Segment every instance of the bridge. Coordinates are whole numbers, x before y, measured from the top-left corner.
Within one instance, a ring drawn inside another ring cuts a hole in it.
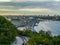
[[[42,21],[48,20],[55,21],[60,21],[60,16],[39,16],[41,15],[38,16],[34,15],[36,16],[5,16],[5,18],[10,20],[10,22],[11,20],[13,24],[17,26],[15,27],[25,27],[29,29],[34,30],[34,26],[37,26],[41,20]]]

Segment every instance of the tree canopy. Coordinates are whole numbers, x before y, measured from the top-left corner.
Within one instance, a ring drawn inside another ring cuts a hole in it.
[[[60,36],[52,36],[51,32],[49,31],[45,31],[41,30],[39,33],[35,32],[30,31],[32,30],[27,30],[25,31],[20,31],[19,34],[20,35],[29,37],[29,39],[27,43],[25,44],[28,45],[41,45],[39,44],[48,45],[60,45]]]
[[[14,38],[18,35],[25,36],[29,37],[29,39],[27,43],[25,44],[28,45],[41,45],[39,44],[48,45],[60,45],[60,35],[58,36],[52,36],[50,31],[45,31],[41,30],[39,33],[35,32],[32,31],[28,29],[24,31],[18,31],[16,27],[14,26],[16,25],[14,25],[9,21],[4,18],[5,17],[0,16],[0,45],[11,45],[11,43],[16,39]]]
[[[14,41],[17,34],[17,28],[9,21],[4,18],[5,17],[0,16],[0,45],[9,45]]]

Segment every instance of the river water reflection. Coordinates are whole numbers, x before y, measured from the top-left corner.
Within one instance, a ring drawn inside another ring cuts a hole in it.
[[[41,30],[49,31],[47,30],[51,31],[52,35],[60,35],[60,21],[40,21],[40,22],[37,27],[36,25],[34,28],[34,31],[35,29],[37,33],[38,32]],[[23,28],[21,27],[17,28],[20,29],[24,29],[24,26]],[[16,21],[15,23],[17,24]]]
[[[60,21],[43,21],[39,23],[38,26],[35,27],[35,29],[38,33],[41,29],[42,30],[48,31],[47,30],[51,31],[53,35],[60,35]]]
[[[60,21],[43,21],[39,23],[37,27],[36,25],[34,29],[35,29],[37,33],[38,32],[41,30],[49,31],[47,30],[51,31],[52,35],[60,35]],[[22,45],[23,41],[22,41],[21,37],[16,37],[16,39],[14,43],[11,45]],[[16,20],[15,22],[14,20],[13,23],[17,24]],[[19,27],[18,29],[24,29],[20,27]]]

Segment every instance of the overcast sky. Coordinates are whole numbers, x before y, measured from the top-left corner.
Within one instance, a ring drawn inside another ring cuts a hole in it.
[[[15,2],[19,2],[30,1],[60,1],[60,0],[0,0],[0,2],[13,2],[11,1]]]
[[[1,3],[0,4],[0,14],[39,14],[37,15],[42,14],[44,15],[45,14],[49,15],[47,14],[53,15],[57,14],[58,16],[60,13],[60,0],[0,0],[0,2],[3,2]],[[18,3],[13,3],[16,2]],[[29,3],[29,1],[30,1],[30,2]],[[46,1],[47,1],[47,2],[46,3]],[[48,3],[48,1],[49,1],[49,2]],[[56,1],[56,2],[55,3],[55,1]]]

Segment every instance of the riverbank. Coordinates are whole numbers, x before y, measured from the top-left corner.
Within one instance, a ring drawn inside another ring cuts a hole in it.
[[[38,32],[40,33],[35,32],[31,32],[33,31],[27,29],[26,31],[21,31],[20,30],[19,35],[29,37],[29,39],[26,44],[27,45],[41,45],[39,44],[48,45],[60,45],[59,41],[60,43],[60,35],[56,36],[52,36],[51,32],[49,31],[44,31],[42,30]]]
[[[52,36],[51,32],[50,31],[43,31],[43,30],[39,31],[39,33],[36,32],[34,31],[35,32],[31,31],[32,30],[26,29],[26,30],[23,30],[23,31],[17,30],[17,28],[15,27],[16,26],[11,23],[11,22],[5,19],[4,17],[0,16],[0,31],[1,33],[0,33],[0,45],[11,45],[11,43],[13,43],[14,42],[14,44],[16,45],[16,44],[19,45],[22,43],[22,44],[25,44],[25,45],[40,45],[40,44],[43,44],[43,45],[60,45],[60,35],[57,35],[57,36]],[[22,40],[24,41],[20,43],[19,41]],[[19,37],[16,37],[16,36],[19,36]],[[16,38],[15,37],[16,37]],[[29,38],[29,39],[28,39]],[[16,40],[16,41],[15,40]],[[26,41],[27,40],[27,41]],[[18,43],[18,44],[17,44]]]

